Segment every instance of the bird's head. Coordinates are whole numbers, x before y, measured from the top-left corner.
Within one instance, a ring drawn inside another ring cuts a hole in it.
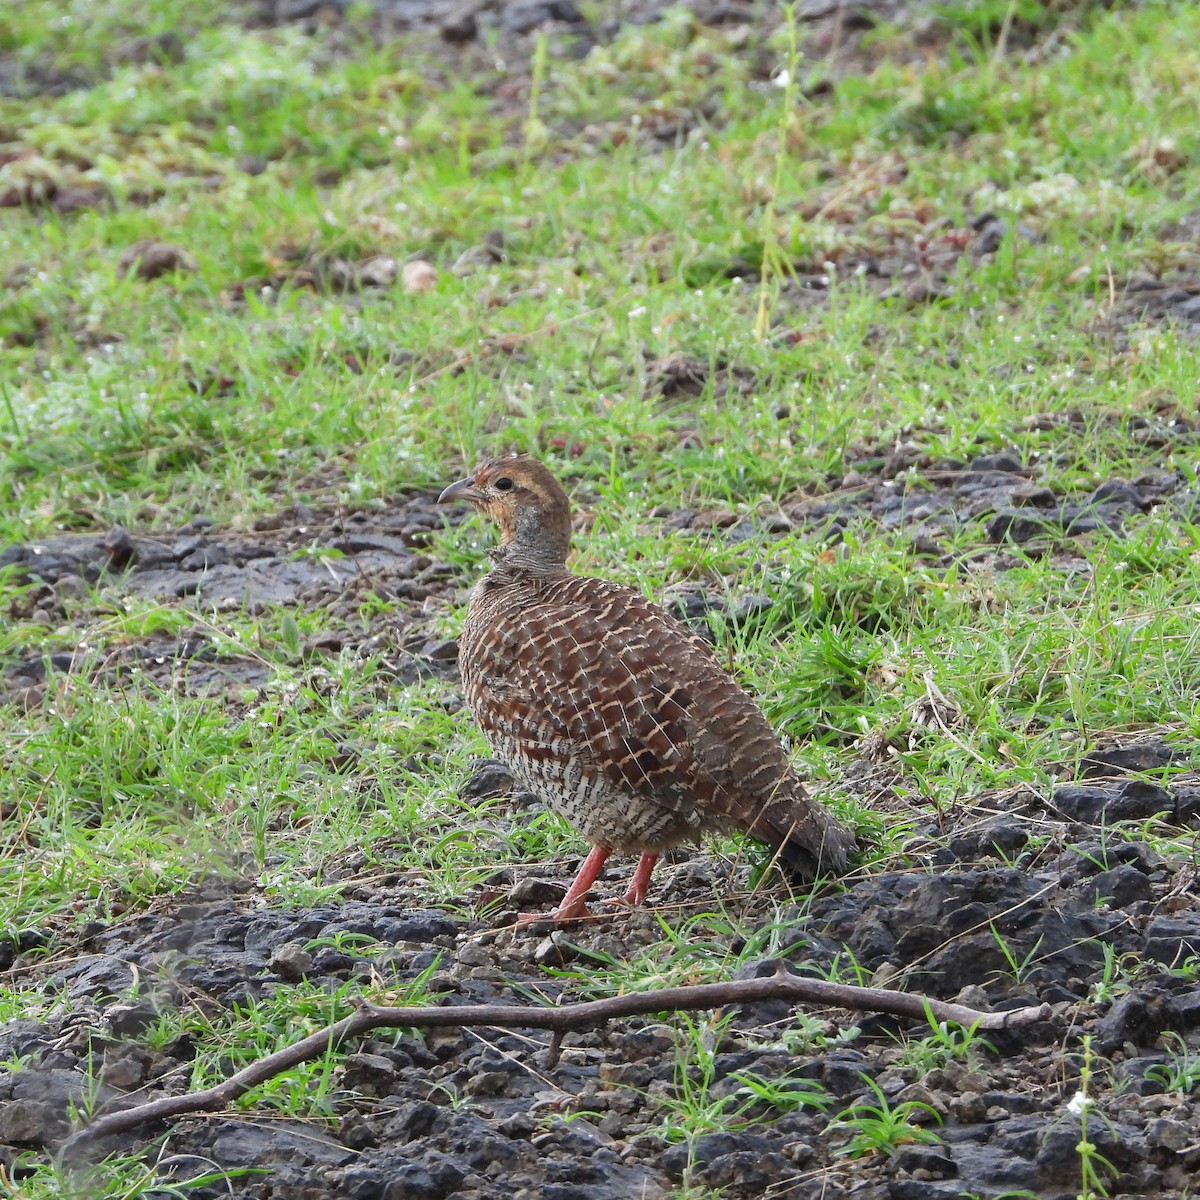
[[[565,566],[571,534],[571,517],[568,497],[559,482],[544,465],[532,459],[513,456],[486,462],[477,469],[474,475],[450,485],[439,495],[439,503],[466,502],[492,519],[500,529],[500,543],[493,556],[499,562],[525,570],[542,573],[562,570]]]

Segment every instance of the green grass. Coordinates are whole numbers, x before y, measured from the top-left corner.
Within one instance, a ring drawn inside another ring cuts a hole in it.
[[[595,518],[576,565],[655,592],[680,581],[773,598],[769,612],[739,625],[713,623],[722,652],[792,740],[801,765],[865,836],[863,871],[902,866],[908,827],[994,787],[1043,786],[1101,739],[1148,730],[1196,740],[1200,529],[1164,511],[1132,519],[1128,534],[1061,539],[1057,552],[964,557],[986,541],[978,522],[945,539],[954,566],[916,556],[907,536],[855,525],[838,540],[764,533],[739,544],[694,530],[666,536],[652,512],[680,507],[769,515],[907,442],[933,461],[1009,451],[1059,494],[1083,498],[1100,480],[1166,470],[1197,484],[1196,437],[1177,427],[1163,445],[1143,432],[1193,412],[1200,376],[1194,342],[1167,324],[1145,324],[1118,338],[1110,312],[1130,276],[1197,269],[1197,254],[1170,226],[1200,206],[1199,8],[985,3],[943,7],[935,55],[902,28],[879,27],[837,62],[781,31],[752,54],[733,30],[703,28],[681,11],[575,60],[544,46],[534,72],[519,62],[460,72],[402,42],[376,48],[360,15],[328,34],[243,27],[233,0],[196,10],[175,0],[69,5],[33,0],[0,14],[0,52],[29,79],[65,71],[83,86],[0,99],[0,192],[27,202],[0,210],[0,545],[122,525],[166,538],[198,512],[235,529],[295,502],[352,509],[443,486],[481,454],[514,447],[544,456]],[[451,904],[500,865],[579,851],[579,840],[557,817],[515,818],[505,801],[466,802],[456,794],[482,744],[445,684],[394,685],[384,659],[413,606],[376,598],[355,611],[216,612],[126,598],[106,583],[38,614],[43,593],[0,572],[0,662],[74,652],[89,669],[54,678],[41,704],[0,708],[0,932],[50,931],[53,951],[83,922],[141,908],[214,874],[244,877],[290,903],[337,892],[348,854],[365,870],[409,871],[435,902]],[[198,628],[225,664],[254,662],[265,682],[206,691],[104,674],[120,649]],[[696,931],[670,917],[661,947],[596,969],[602,991],[729,971],[724,914]],[[939,300],[907,302],[905,284],[860,269],[868,260],[918,263],[974,236],[969,221],[990,209],[1008,224],[997,253],[957,259]],[[870,812],[835,786],[846,763],[869,744],[898,767],[898,812]],[[335,280],[375,256],[433,261],[437,287],[340,289]],[[196,267],[145,281],[118,269],[122,252],[147,237],[183,247]],[[482,569],[488,536],[472,523],[435,535],[427,552],[468,580]],[[658,366],[680,353],[701,364],[698,396],[661,395]],[[858,1154],[909,1131],[865,1129],[886,1107],[842,1115]],[[1040,62],[1015,53],[1061,22],[1059,50]],[[443,597],[420,617],[448,636],[461,615]],[[341,653],[314,660],[305,642],[332,629],[347,638]],[[66,213],[45,202],[71,188],[93,192],[95,205]],[[504,260],[455,264],[499,232]],[[111,53],[136,38],[172,33],[146,55]],[[1149,831],[1173,859],[1189,853],[1178,832]]]
[[[582,452],[564,466],[600,513],[579,565],[653,588],[690,575],[768,589],[781,603],[736,649],[740,667],[818,769],[871,729],[885,729],[921,787],[944,798],[1037,774],[1041,764],[1083,745],[1089,731],[1192,724],[1194,531],[1149,517],[1128,540],[1091,539],[1074,577],[1043,559],[987,575],[917,565],[900,540],[851,538],[835,556],[799,539],[728,549],[703,538],[642,536],[638,517],[657,503],[752,508],[822,482],[852,447],[910,439],[935,458],[1010,446],[1063,490],[1162,464],[1193,474],[1189,449],[1140,452],[1127,427],[1153,401],[1185,400],[1197,381],[1196,357],[1168,330],[1156,331],[1152,353],[1107,354],[1088,322],[1103,277],[1153,260],[1156,230],[1196,200],[1197,173],[1186,164],[1166,188],[1128,156],[1144,137],[1175,137],[1185,165],[1197,136],[1161,83],[1194,93],[1198,82],[1182,46],[1197,15],[1155,8],[1093,20],[1073,53],[1036,72],[980,50],[915,73],[886,61],[869,76],[846,75],[826,103],[803,106],[795,155],[778,156],[779,104],[761,104],[721,39],[681,18],[625,37],[576,65],[550,64],[538,101],[558,155],[510,155],[520,110],[502,113],[463,83],[429,106],[436,66],[358,42],[344,59],[290,29],[251,34],[220,22],[198,33],[181,62],[122,65],[105,78],[99,52],[125,29],[187,29],[182,9],[147,6],[148,26],[109,9],[101,22],[55,21],[31,4],[2,36],[28,60],[76,64],[98,75],[94,87],[0,108],[0,129],[63,177],[112,188],[113,206],[71,215],[10,212],[0,227],[2,262],[25,277],[2,311],[15,369],[5,388],[5,533],[16,539],[112,523],[168,529],[198,510],[235,523],[290,498],[351,503],[442,482],[478,453],[504,444],[542,452],[565,440]],[[46,902],[21,901],[30,922],[85,893],[88,862],[105,878],[137,846],[139,892],[183,883],[209,854],[190,819],[222,811],[257,860],[285,845],[288,809],[316,818],[322,850],[334,852],[362,830],[327,810],[348,781],[319,767],[332,730],[369,737],[382,695],[368,663],[351,662],[334,719],[286,662],[253,722],[185,698],[122,697],[123,711],[74,681],[56,717],[13,718],[9,800],[54,829]],[[773,203],[773,237],[799,267],[900,243],[934,219],[956,224],[979,207],[1019,210],[1046,240],[1012,239],[988,266],[961,270],[947,305],[910,310],[852,278],[837,281],[828,305],[795,314],[785,293],[773,297],[776,326],[804,331],[795,345],[753,339],[754,292],[718,272],[703,289],[683,286],[701,263],[744,259],[764,201]],[[421,251],[444,267],[435,294],[346,296],[286,288],[232,307],[221,290],[294,261]],[[678,351],[743,365],[756,387],[736,404],[706,392],[691,403],[663,403],[650,388],[644,360]],[[118,253],[143,235],[179,240],[199,262],[198,272],[150,282],[115,277]],[[664,100],[649,82],[665,71],[678,112],[721,103],[676,149],[648,158],[637,129]],[[99,646],[185,621],[176,609],[113,617],[89,631]],[[493,227],[504,230],[509,261],[459,279],[444,268]],[[450,728],[420,696],[428,717],[385,732],[389,751],[444,744]],[[1,631],[7,651],[61,648],[76,635],[12,619]],[[392,829],[409,798],[384,770],[364,816]],[[273,723],[274,698],[297,688],[320,735]],[[615,146],[568,135],[584,111],[627,135]],[[339,486],[296,486],[330,461],[345,471]],[[448,535],[438,550],[467,567],[479,551]],[[274,613],[233,634],[272,644]],[[280,780],[272,797],[246,804],[248,779]],[[481,344],[515,336],[519,354],[478,355]],[[1083,419],[1059,426],[1025,418],[1068,408]],[[158,870],[163,833],[188,847]],[[153,195],[121,193],[131,177],[154,176]],[[244,153],[268,162],[261,175],[238,173]],[[29,161],[17,157],[0,174],[17,180]],[[98,763],[78,757],[83,744],[104,748]],[[251,143],[229,143],[242,124],[254,127]],[[411,355],[396,366],[397,330]],[[932,695],[933,721],[913,715]],[[1073,637],[1081,618],[1096,637]]]
[[[940,1125],[942,1120],[933,1106],[917,1101],[905,1101],[893,1106],[873,1079],[864,1075],[864,1080],[879,1103],[873,1104],[857,1102],[846,1109],[835,1118],[830,1127],[831,1132],[849,1132],[850,1136],[834,1153],[854,1159],[874,1154],[890,1156],[905,1144],[935,1144],[941,1141],[940,1136],[916,1121],[928,1122],[931,1118]]]

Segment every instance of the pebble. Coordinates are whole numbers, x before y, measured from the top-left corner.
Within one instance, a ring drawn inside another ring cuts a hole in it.
[[[437,286],[439,276],[436,267],[431,263],[425,260],[414,260],[405,264],[401,270],[400,277],[403,290],[408,293],[421,293],[429,291]]]

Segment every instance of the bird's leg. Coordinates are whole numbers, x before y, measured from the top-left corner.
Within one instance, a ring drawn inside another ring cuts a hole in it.
[[[557,909],[550,914],[526,913],[519,914],[518,921],[522,923],[536,921],[566,921],[590,915],[585,903],[585,897],[612,852],[609,848],[597,845],[593,848],[584,861],[574,881]]]
[[[609,901],[613,904],[622,904],[628,906],[639,906],[644,903],[649,890],[651,875],[660,855],[648,853],[643,853],[639,859],[629,886],[623,897],[619,900]]]

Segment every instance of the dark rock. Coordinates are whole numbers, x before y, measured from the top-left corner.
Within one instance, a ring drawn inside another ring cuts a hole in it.
[[[324,11],[341,13],[348,7],[347,0],[274,0],[273,18],[276,22],[299,21],[314,17]]]
[[[67,993],[72,999],[77,1000],[106,997],[114,1000],[121,994],[129,991],[135,980],[133,966],[121,959],[107,955],[83,956],[59,969],[52,978],[66,987]]]
[[[1188,1123],[1168,1118],[1159,1118],[1150,1121],[1146,1128],[1146,1141],[1150,1147],[1163,1149],[1173,1154],[1178,1154],[1195,1143],[1195,1131]]]
[[[940,993],[954,995],[964,987],[1012,970],[991,929],[991,925],[1019,961],[1036,947],[1039,960],[1067,973],[1086,974],[1101,960],[1097,941],[1114,923],[1113,915],[1063,910],[1042,896],[1046,884],[1021,870],[1004,868],[916,876],[883,875],[861,889],[871,906],[841,933],[861,964],[873,969],[883,961],[918,962],[922,986],[936,986]],[[861,941],[862,931],[897,930],[885,960],[868,957]],[[844,895],[835,902],[845,905]],[[826,933],[839,936],[832,927]]]
[[[982,1094],[982,1099],[986,1107],[1001,1107],[1013,1114],[1023,1114],[1037,1110],[1039,1100],[1023,1093],[1000,1091],[987,1091]]]
[[[1200,787],[1188,785],[1180,785],[1173,790],[1174,810],[1173,819],[1176,823],[1181,825],[1194,822],[1200,817]]]
[[[37,1021],[27,1018],[17,1018],[0,1026],[0,1061],[15,1059],[41,1052],[52,1039],[53,1035],[48,1027]]]
[[[991,471],[1018,474],[1024,470],[1022,463],[1011,454],[1003,453],[996,453],[978,456],[970,462],[970,469],[974,471]]]
[[[970,1180],[970,1190],[978,1192],[985,1188],[991,1191],[1032,1191],[1038,1179],[1033,1162],[1029,1158],[1013,1152],[997,1139],[986,1143],[971,1141],[956,1142],[948,1147],[958,1170],[958,1178],[964,1183]]]
[[[863,1077],[875,1075],[880,1068],[876,1063],[869,1062],[861,1052],[848,1049],[831,1050],[823,1059],[820,1066],[820,1079],[830,1091],[841,1097],[847,1097],[860,1095],[870,1090]]]
[[[414,1155],[409,1149],[391,1146],[366,1151],[355,1165],[339,1175],[340,1185],[335,1195],[351,1195],[358,1200],[442,1200],[459,1189],[466,1177],[466,1171],[446,1155],[430,1148]]]
[[[484,759],[472,764],[473,769],[470,779],[460,788],[459,795],[464,798],[475,799],[485,799],[510,793],[514,785],[514,779],[508,767],[496,759]]]
[[[127,1043],[110,1048],[105,1054],[101,1077],[106,1085],[120,1092],[129,1092],[139,1088],[144,1084],[155,1061],[155,1055],[146,1047]]]
[[[443,1200],[447,1193],[434,1179],[431,1173],[422,1164],[410,1162],[397,1162],[390,1169],[388,1173],[389,1180],[383,1194],[383,1200]]]
[[[1163,1066],[1167,1057],[1161,1053],[1124,1059],[1117,1067],[1114,1076],[1122,1091],[1135,1095],[1150,1095],[1161,1094],[1165,1087],[1159,1079],[1147,1075],[1151,1068]]]
[[[634,1061],[650,1057],[658,1057],[668,1054],[675,1045],[675,1036],[673,1031],[668,1025],[650,1025],[639,1029],[632,1029],[617,1036],[616,1043],[625,1057]]]
[[[207,571],[218,566],[223,566],[229,563],[229,556],[224,546],[202,544],[179,560],[180,569],[186,571]]]
[[[657,1064],[643,1061],[629,1061],[625,1062],[601,1063],[599,1070],[600,1081],[607,1087],[627,1087],[646,1088],[657,1074]],[[721,1076],[728,1073],[721,1068],[720,1059],[732,1056],[718,1056],[716,1063],[716,1075]]]
[[[1133,866],[1123,864],[1093,876],[1080,885],[1080,892],[1086,902],[1095,904],[1103,901],[1113,908],[1123,908],[1136,901],[1151,899],[1153,888],[1148,876]]]
[[[1052,803],[1064,816],[1082,823],[1097,825],[1118,820],[1143,820],[1159,813],[1174,811],[1175,803],[1170,793],[1158,785],[1143,780],[1129,780],[1111,784],[1079,786],[1071,785],[1054,788]]]
[[[453,936],[456,931],[456,923],[441,910],[424,910],[418,909],[406,914],[398,920],[389,923],[380,939],[390,942],[430,943],[444,937]]]
[[[286,1165],[294,1170],[299,1165],[327,1168],[342,1166],[356,1157],[355,1153],[303,1122],[281,1121],[226,1120],[219,1123],[212,1133],[212,1155],[224,1167],[253,1167]]]
[[[963,1200],[964,1193],[962,1185],[911,1179],[898,1179],[890,1182],[887,1193],[888,1200]]]
[[[1039,1185],[1077,1185],[1079,1180],[1079,1156],[1076,1148],[1081,1136],[1079,1117],[1064,1113],[1058,1120],[1037,1132],[1028,1144],[1029,1150],[1036,1146],[1035,1163]],[[1120,1172],[1145,1154],[1145,1143],[1139,1132],[1109,1119],[1092,1118],[1088,1123],[1088,1139]]]
[[[949,1152],[943,1146],[915,1144],[898,1148],[891,1160],[890,1169],[898,1173],[910,1174],[918,1170],[925,1172],[930,1179],[953,1179],[958,1173],[958,1168]]]
[[[106,1085],[97,1086],[81,1072],[65,1069],[40,1067],[18,1071],[0,1079],[0,1142],[16,1145],[45,1146],[62,1137],[68,1131],[70,1111],[80,1109],[88,1102],[103,1104],[111,1098],[112,1092]]]
[[[0,1106],[0,1142],[8,1145],[43,1146],[66,1130],[67,1124],[62,1113],[56,1112],[52,1106],[44,1102],[15,1100]]]
[[[549,934],[541,939],[536,945],[533,956],[535,963],[541,966],[562,966],[577,959],[580,955],[579,948],[565,931],[560,929],[553,929]]]
[[[1094,1040],[1101,1053],[1108,1055],[1130,1041],[1135,1045],[1151,1043],[1163,1030],[1172,1026],[1175,1013],[1168,997],[1159,991],[1141,990],[1128,993],[1117,1000],[1095,1025]]]
[[[120,525],[113,525],[103,539],[102,546],[108,557],[110,565],[115,569],[120,570],[124,568],[135,559],[136,547],[129,531]]]
[[[566,896],[567,888],[563,884],[550,880],[542,879],[532,876],[525,876],[516,883],[510,891],[508,899],[513,905],[526,906],[556,905]]]
[[[756,1198],[764,1196],[795,1174],[795,1164],[778,1152],[769,1150],[741,1150],[715,1158],[698,1169],[698,1174],[706,1185],[719,1191],[722,1196]]]
[[[1011,859],[1025,847],[1029,840],[1029,830],[1019,819],[1008,815],[1000,815],[991,818],[978,825],[953,833],[948,843],[951,853],[958,859],[972,860],[982,856],[993,855]]]
[[[1007,540],[1017,543],[1024,543],[1056,530],[1057,526],[1046,519],[1030,516],[1026,511],[1019,509],[1003,509],[998,512],[986,523],[985,533],[988,540],[995,543]]]
[[[519,1111],[501,1120],[497,1128],[499,1133],[510,1139],[528,1139],[538,1126],[535,1119],[529,1112]]]
[[[1172,1005],[1176,1013],[1177,1029],[1189,1029],[1200,1026],[1200,990],[1185,979],[1179,979],[1178,983],[1183,985],[1182,989],[1174,994],[1172,998]]]
[[[505,5],[501,15],[502,23],[508,32],[516,34],[526,34],[549,22],[559,22],[573,24],[581,22],[581,14],[573,0],[516,0],[516,2]]]
[[[1157,917],[1151,921],[1146,930],[1144,949],[1145,955],[1174,966],[1194,956],[1200,956],[1200,913],[1191,912],[1175,917]]]
[[[1108,506],[1104,506],[1094,509],[1087,506],[1064,505],[1059,514],[1058,524],[1066,534],[1077,536],[1093,533],[1102,528],[1119,528],[1121,523]]]
[[[692,1145],[682,1143],[668,1147],[661,1157],[661,1165],[666,1172],[676,1178],[681,1178],[689,1166],[702,1170],[719,1161],[740,1153],[765,1153],[771,1150],[771,1142],[761,1135],[750,1133],[714,1132],[699,1136]]]
[[[354,966],[355,961],[352,955],[334,946],[326,945],[318,948],[312,956],[311,970],[315,975],[330,975],[335,976],[348,974]]]
[[[372,1166],[356,1165],[347,1169],[335,1180],[339,1195],[349,1200],[384,1200],[390,1177],[388,1171]]]
[[[1120,865],[1130,866],[1149,876],[1160,868],[1162,861],[1158,853],[1145,843],[1130,841],[1117,841],[1111,838],[1106,840],[1095,840],[1072,847],[1064,852],[1059,861],[1059,873],[1063,884],[1070,884]]]
[[[347,1089],[364,1095],[377,1097],[389,1094],[397,1078],[397,1068],[390,1059],[381,1055],[359,1052],[347,1056],[344,1063],[342,1082]]]
[[[114,1037],[126,1039],[135,1038],[156,1022],[161,1015],[159,1006],[146,998],[114,1005],[108,1008],[105,1014],[110,1032]]]
[[[864,961],[873,963],[886,960],[891,958],[896,944],[896,939],[883,913],[876,909],[863,914],[857,921],[852,917],[852,933],[847,932],[852,939],[852,947],[856,955]]]
[[[978,256],[994,254],[1002,245],[1006,232],[1006,225],[992,214],[985,214],[986,220],[981,224],[973,222],[973,227],[978,231],[975,239],[971,247],[972,253]]]
[[[1015,506],[1045,508],[1049,508],[1057,504],[1058,498],[1055,492],[1047,487],[1029,484],[1016,487],[1010,492],[1010,500]]]
[[[477,32],[476,9],[470,5],[465,5],[447,14],[439,24],[439,32],[444,39],[453,44],[470,42],[475,39]]]
[[[470,1076],[462,1087],[463,1094],[469,1096],[496,1096],[504,1094],[508,1088],[511,1076],[509,1071],[483,1071]]]
[[[1112,747],[1090,751],[1081,761],[1081,776],[1091,778],[1118,775],[1128,772],[1141,772],[1158,770],[1168,766],[1179,756],[1165,743],[1156,739],[1148,739],[1123,747]]]
[[[296,982],[307,976],[314,969],[314,957],[298,942],[288,942],[273,951],[268,961],[268,966],[284,980],[290,982]]]
[[[1088,499],[1090,504],[1122,504],[1134,509],[1140,509],[1146,506],[1140,490],[1124,480],[1114,479],[1102,483],[1092,492]]]

